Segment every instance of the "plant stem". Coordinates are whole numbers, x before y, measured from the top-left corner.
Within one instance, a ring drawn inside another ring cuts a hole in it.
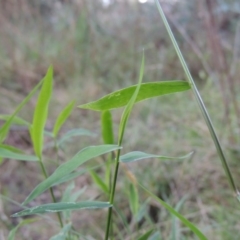
[[[155,0],[158,9],[165,26],[168,33],[176,51],[188,80],[188,81],[191,85],[199,107],[206,123],[208,127],[210,133],[215,145],[216,149],[218,153],[223,167],[226,175],[228,179],[229,183],[232,188],[238,199],[240,198],[240,194],[236,186],[229,168],[225,157],[219,141],[215,131],[211,120],[203,101],[200,95],[196,86],[189,70],[177,43],[170,27],[163,11],[161,6],[159,2],[159,0]]]
[[[121,152],[121,150],[120,148],[117,152],[117,154],[115,162],[115,169],[114,174],[112,187],[111,188],[110,201],[109,201],[111,205],[113,205],[115,193],[115,191],[117,180],[119,165],[119,160]],[[108,240],[110,230],[112,214],[112,210],[113,206],[109,208],[108,211],[107,226],[105,236],[105,240]],[[121,145],[120,143],[119,146]]]
[[[40,159],[39,162],[40,166],[42,170],[42,172],[43,174],[46,179],[48,178],[48,173],[47,175],[46,169],[42,161],[42,159]],[[54,194],[53,189],[54,188],[50,187],[50,191],[51,197],[54,203],[55,203],[57,202]],[[64,225],[63,224],[62,217],[61,219],[61,215],[58,211],[57,214],[60,225],[62,229]]]

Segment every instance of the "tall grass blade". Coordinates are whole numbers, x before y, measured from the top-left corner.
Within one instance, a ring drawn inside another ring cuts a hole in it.
[[[236,186],[230,170],[227,163],[226,159],[219,141],[214,128],[211,120],[206,108],[199,92],[197,88],[189,70],[182,54],[174,36],[166,18],[161,6],[159,0],[155,0],[157,7],[165,26],[179,58],[185,73],[187,77],[188,81],[191,85],[198,104],[204,119],[208,127],[210,133],[213,140],[221,161],[226,175],[228,179],[229,183],[236,195],[239,200],[240,200],[240,194]]]
[[[158,158],[162,160],[175,159],[185,159],[191,157],[191,155],[194,153],[192,152],[184,156],[178,157],[171,157],[158,155],[150,154],[138,151],[134,151],[121,156],[120,157],[119,161],[125,163],[127,163],[137,161],[145,159],[154,158]]]
[[[9,130],[10,127],[16,116],[24,106],[31,98],[42,84],[44,80],[43,78],[32,90],[27,96],[18,106],[14,112],[11,116],[11,117],[7,119],[7,120],[0,129],[0,143],[2,143],[5,139],[8,134]]]
[[[194,224],[190,222],[173,208],[165,202],[159,198],[151,192],[141,184],[138,181],[138,185],[144,190],[154,199],[158,202],[166,209],[172,214],[175,216],[186,226],[201,240],[207,240],[207,238]]]
[[[31,127],[31,135],[33,143],[35,153],[39,159],[40,161],[42,158],[43,138],[44,133],[44,129],[47,118],[48,112],[48,107],[50,100],[52,92],[53,76],[53,71],[52,67],[49,67],[49,68],[46,75],[44,79],[43,85],[39,94],[38,100],[35,109],[33,119],[33,123]]]
[[[19,212],[12,215],[12,217],[20,217],[28,215],[38,214],[49,213],[59,212],[69,210],[91,209],[108,208],[112,205],[107,202],[91,201],[86,201],[84,202],[68,202],[52,203],[39,206],[23,210]]]
[[[91,159],[99,156],[106,153],[119,149],[120,147],[116,145],[102,145],[98,146],[93,146],[87,147],[82,150],[75,155],[72,159],[60,165],[53,173],[53,174],[46,179],[37,186],[30,194],[26,199],[23,204],[24,205],[25,205],[38,196],[43,192],[49,188],[54,184],[70,173],[75,170],[81,165],[87,161]]]
[[[134,103],[137,102],[167,94],[185,91],[190,89],[191,87],[188,82],[184,81],[160,81],[162,82],[157,82],[141,83],[140,85],[135,85],[116,91],[101,98],[95,101],[85,104],[78,106],[80,108],[93,110],[98,111],[102,111],[114,109],[126,106],[128,104],[136,89],[139,86],[139,91],[137,96],[134,101]]]
[[[58,133],[62,126],[68,118],[70,115],[74,107],[75,103],[75,101],[73,101],[69,103],[62,111],[59,115],[56,121],[54,126],[53,133],[54,138],[56,138],[58,134]]]
[[[140,71],[138,84],[134,91],[132,96],[126,106],[123,112],[121,119],[119,128],[118,145],[121,146],[122,144],[124,133],[131,111],[139,93],[143,77],[144,69],[144,65],[145,61],[144,54],[143,54]],[[115,191],[117,180],[119,165],[119,160],[121,152],[120,148],[117,152],[117,154],[115,162],[115,169],[113,179],[113,183],[111,188],[110,199],[110,204],[112,204],[113,206],[114,201]],[[108,212],[107,225],[105,233],[105,240],[108,240],[111,226],[112,211],[112,207],[110,207]],[[108,99],[109,102],[112,99]]]

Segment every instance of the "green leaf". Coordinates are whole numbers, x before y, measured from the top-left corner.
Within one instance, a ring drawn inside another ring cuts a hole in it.
[[[144,66],[145,60],[144,55],[143,53],[142,60],[140,71],[139,80],[139,81],[137,86],[135,87],[133,93],[132,91],[132,95],[130,95],[127,102],[125,103],[127,104],[122,115],[119,128],[119,135],[118,144],[121,145],[122,143],[123,138],[126,125],[130,114],[134,104],[135,103],[140,90],[141,85],[143,77],[144,71]],[[107,102],[112,102],[112,99],[109,101]]]
[[[114,138],[112,122],[112,117],[111,112],[107,110],[108,111],[103,111],[101,115],[101,121],[102,133],[102,137],[105,145],[106,144],[114,144]]]
[[[23,107],[31,98],[42,84],[44,79],[42,79],[33,89],[28,95],[18,106],[14,112],[11,116],[11,117],[7,119],[7,120],[4,124],[0,129],[0,143],[2,143],[5,139],[8,134],[9,130],[10,127],[16,116]]]
[[[156,232],[152,235],[150,236],[148,240],[162,240],[161,235],[159,231]]]
[[[58,145],[62,145],[64,142],[69,140],[76,136],[92,136],[96,135],[92,132],[88,130],[84,129],[73,129],[69,131],[58,141],[57,142]]]
[[[74,107],[75,103],[75,101],[73,101],[69,103],[63,110],[59,115],[54,126],[53,133],[54,138],[56,138],[59,131],[62,126],[70,115]]]
[[[44,133],[44,129],[47,118],[48,112],[48,107],[50,100],[52,92],[53,76],[53,71],[52,67],[49,67],[49,68],[46,75],[44,79],[43,85],[39,94],[38,100],[36,105],[34,114],[33,119],[33,123],[31,127],[31,135],[34,147],[35,154],[36,154],[39,159],[42,159],[43,138]]]
[[[31,124],[25,120],[17,116],[14,116],[13,119],[12,116],[13,115],[0,115],[0,119],[3,120],[8,121],[12,118],[12,123],[13,124],[25,126],[30,126]]]
[[[93,146],[87,147],[80,151],[70,160],[62,164],[54,171],[52,175],[38,185],[30,194],[26,199],[23,204],[24,205],[28,203],[32,200],[38,196],[43,192],[52,186],[53,184],[62,179],[62,178],[78,168],[81,165],[87,161],[93,158],[97,157],[101,155],[118,149],[122,147],[120,147],[115,145],[101,145],[99,146]]]
[[[22,153],[20,154],[24,153],[22,150],[17,148],[10,145],[2,144],[0,144],[0,149],[5,149],[15,153]]]
[[[152,229],[148,231],[144,234],[137,239],[139,240],[148,240],[151,235],[153,231],[153,229]]]
[[[158,158],[163,160],[172,159],[185,159],[190,157],[193,153],[193,152],[190,153],[184,156],[178,157],[171,157],[158,155],[150,154],[138,151],[133,151],[135,152],[131,152],[124,155],[120,156],[120,162],[129,163],[127,162],[132,162],[145,159],[152,158]]]
[[[185,91],[191,88],[189,83],[185,81],[160,81],[162,82],[157,82],[141,83],[140,89],[136,99],[134,102],[138,102],[155,97],[167,94]],[[137,84],[129,87],[116,91],[101,98],[95,101],[85,104],[78,106],[79,108],[95,110],[96,111],[103,111],[123,107],[128,103],[137,87]]]
[[[101,164],[87,169],[85,169],[78,171],[68,174],[62,178],[58,181],[53,184],[52,186],[55,186],[69,181],[72,180],[77,177],[85,173],[91,171],[89,170],[93,170],[99,168],[103,166],[103,164]]]
[[[201,240],[207,240],[206,236],[192,223],[189,221],[183,216],[179,213],[173,208],[165,202],[159,198],[142,185],[143,184],[138,183],[139,186],[144,190],[153,198],[158,202],[166,209],[172,214],[175,216],[186,226]]]
[[[138,214],[139,207],[139,203],[138,190],[136,186],[132,183],[130,183],[129,190],[129,202],[131,211],[134,217],[136,217],[137,212]]]
[[[5,158],[14,159],[14,160],[31,161],[38,161],[38,158],[36,156],[26,155],[14,152],[9,150],[5,148],[1,148],[0,146],[0,157]]]
[[[181,231],[180,232],[178,221],[176,220],[178,220],[173,214],[172,219],[172,227],[171,238],[172,240],[179,239],[180,239]],[[178,213],[180,210],[180,209],[185,201],[187,197],[188,196],[184,196],[177,204],[175,208],[175,209]]]
[[[72,224],[70,222],[69,224],[65,225],[61,231],[60,232],[60,233],[50,238],[50,240],[66,240],[68,238],[68,234],[71,229]]]
[[[14,240],[15,238],[16,233],[18,229],[22,226],[27,225],[36,221],[38,219],[28,219],[21,221],[17,226],[10,231],[8,236],[8,240]]]
[[[109,190],[107,186],[103,180],[97,175],[95,171],[92,170],[91,172],[90,170],[90,174],[95,184],[104,192],[108,195],[109,194]]]
[[[12,217],[20,217],[28,215],[38,214],[49,213],[59,212],[69,210],[91,209],[108,208],[112,206],[107,202],[91,201],[88,201],[84,202],[68,202],[52,203],[39,206],[28,209],[26,209],[12,215]]]

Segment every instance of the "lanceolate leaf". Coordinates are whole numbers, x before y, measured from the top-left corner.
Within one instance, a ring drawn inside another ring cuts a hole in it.
[[[38,158],[41,159],[42,157],[43,138],[44,132],[44,127],[47,119],[48,111],[48,107],[50,100],[52,92],[53,72],[52,66],[51,68],[50,66],[45,77],[44,76],[44,80],[42,88],[39,94],[38,100],[36,105],[34,114],[33,119],[33,123],[31,127],[31,135],[34,147],[35,152]]]
[[[100,178],[96,172],[92,170],[91,172],[90,170],[90,174],[93,180],[97,186],[99,186],[100,189],[108,195],[109,194],[109,190],[107,186],[104,181]]]
[[[0,157],[5,158],[14,159],[14,160],[31,161],[38,161],[38,158],[36,156],[26,155],[19,153],[14,152],[7,149],[3,148],[0,147]]]
[[[89,201],[85,201],[87,202],[68,202],[52,203],[39,206],[24,210],[19,212],[12,215],[12,217],[19,217],[29,215],[47,213],[51,213],[69,210],[91,209],[106,208],[108,208],[112,206],[107,202]]]
[[[136,99],[135,102],[139,102],[144,100],[163,95],[172,93],[181,92],[187,90],[191,88],[189,83],[185,81],[160,81],[162,82],[157,82],[141,83],[140,89]],[[96,101],[85,104],[79,106],[80,108],[89,109],[97,111],[103,111],[122,107],[126,105],[128,105],[127,104],[131,98],[137,86],[138,85],[134,85],[129,87],[116,91],[101,98]]]
[[[122,147],[120,147],[115,145],[102,145],[98,146],[95,146],[87,147],[82,150],[75,155],[72,159],[66,162],[61,165],[54,171],[52,175],[38,185],[30,194],[26,199],[23,204],[26,204],[38,196],[43,192],[52,186],[53,184],[62,179],[62,178],[78,168],[80,165],[93,158],[97,157],[101,155],[118,149]]]
[[[69,131],[56,143],[59,145],[60,145],[66,141],[67,141],[76,136],[92,136],[96,135],[92,132],[86,129],[73,129]]]
[[[124,133],[128,119],[134,104],[136,101],[141,87],[144,71],[144,66],[145,62],[144,53],[143,53],[141,65],[140,71],[138,84],[134,87],[132,93],[131,91],[131,95],[127,99],[126,105],[127,104],[123,112],[120,123],[119,130],[119,135],[118,144],[121,145],[123,139]],[[111,101],[107,100],[109,101],[107,102],[112,102],[112,98]]]
[[[131,152],[124,155],[120,156],[120,162],[124,162],[124,163],[137,161],[140,160],[151,158],[158,158],[163,160],[172,159],[185,159],[189,157],[194,153],[192,152],[184,156],[178,157],[171,157],[158,155],[150,154],[138,151],[133,151],[135,152]]]
[[[10,145],[4,144],[0,144],[0,149],[5,149],[15,153],[19,153],[23,154],[24,152],[20,149],[17,148]]]
[[[201,240],[207,240],[206,236],[192,223],[190,222],[183,216],[179,213],[173,208],[165,202],[159,198],[142,185],[139,183],[137,184],[144,190],[154,199],[158,202],[166,209],[172,214],[175,216],[186,226]]]
[[[75,101],[73,101],[69,103],[63,110],[59,115],[54,126],[53,133],[54,137],[56,138],[59,131],[62,126],[70,115],[74,107]]]
[[[2,120],[9,121],[11,118],[12,123],[17,125],[30,126],[31,124],[25,120],[17,116],[16,116],[12,118],[12,115],[0,115],[0,119]]]
[[[114,144],[114,138],[112,122],[112,117],[111,112],[107,110],[108,111],[103,111],[101,117],[102,136],[103,138],[104,144]]]
[[[4,124],[0,129],[0,143],[2,143],[5,139],[8,133],[10,127],[15,117],[23,107],[31,98],[42,84],[44,79],[40,81],[28,95],[18,106],[14,112],[11,116],[11,117],[7,119],[7,120]]]

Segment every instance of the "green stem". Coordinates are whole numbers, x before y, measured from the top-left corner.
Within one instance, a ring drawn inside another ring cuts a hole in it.
[[[113,182],[111,189],[110,199],[109,201],[111,205],[113,205],[115,193],[116,186],[118,173],[119,165],[119,160],[121,152],[121,150],[120,148],[117,152],[117,154],[115,164],[115,169],[114,173]],[[108,240],[109,236],[109,234],[111,226],[112,210],[113,207],[110,207],[108,210],[107,226],[105,236],[105,240]],[[120,143],[119,146],[121,145]]]
[[[166,18],[161,6],[159,2],[159,0],[155,0],[158,9],[165,26],[168,33],[176,51],[188,80],[188,81],[191,85],[199,107],[206,123],[208,127],[210,133],[213,140],[223,166],[226,175],[228,179],[229,183],[236,195],[238,199],[240,198],[240,194],[236,186],[229,168],[225,157],[220,144],[209,115],[202,99],[195,84],[190,72],[185,61],[178,45]]]
[[[42,170],[42,172],[45,178],[47,179],[48,177],[45,166],[44,165],[42,161],[42,159],[40,159],[39,162],[40,166]],[[55,203],[57,202],[54,194],[53,189],[54,188],[50,187],[50,191],[51,197],[54,203]],[[61,215],[58,211],[57,214],[60,225],[62,229],[64,225],[63,224],[62,217],[61,219]]]

